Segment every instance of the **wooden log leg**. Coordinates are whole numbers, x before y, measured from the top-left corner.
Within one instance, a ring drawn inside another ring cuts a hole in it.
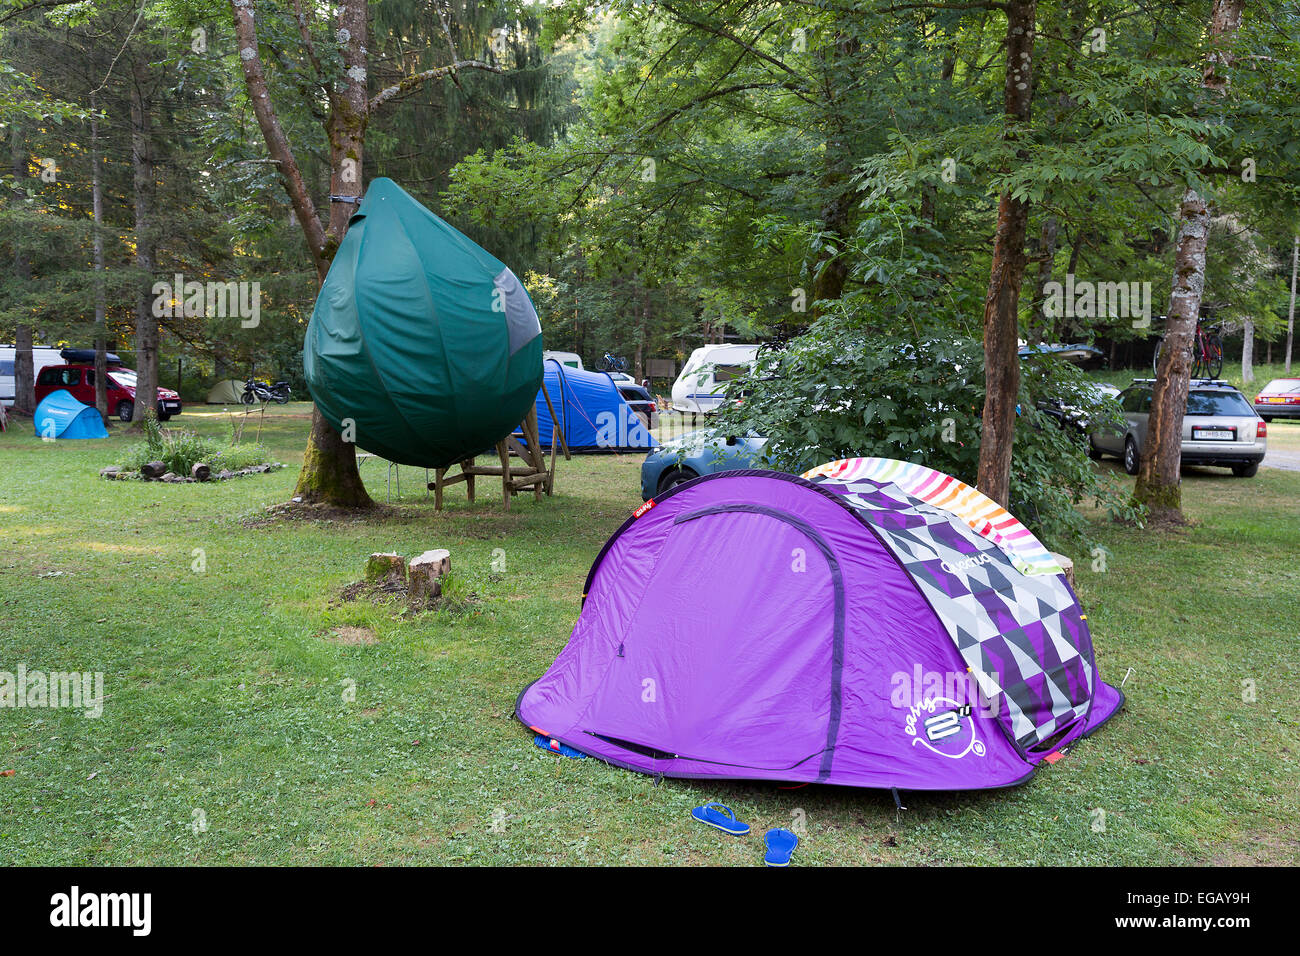
[[[510,457],[508,443],[504,440],[497,443],[497,450],[501,462],[503,499],[505,510],[509,511],[512,490],[510,483]]]
[[[562,432],[562,423],[559,417],[557,416],[548,391],[543,383],[542,389],[548,410],[551,417],[554,441],[556,431],[560,432],[559,439],[562,450],[566,461],[570,460],[570,451],[565,437]]]
[[[435,470],[435,510],[438,511],[442,510],[443,504],[443,496],[444,480],[447,468],[440,468]]]
[[[541,451],[538,418],[535,404],[530,407],[522,427],[527,440],[528,461],[532,473],[545,473],[545,461]],[[543,482],[537,482],[533,487],[535,501],[540,502],[543,490]]]
[[[553,433],[550,457],[550,462],[546,484],[546,493],[549,497],[553,495],[553,487],[556,463],[556,444],[555,431],[553,428]]]
[[[472,458],[461,462],[461,469],[464,474],[467,487],[468,502],[473,503],[475,499],[475,476],[472,470],[474,466],[474,459]]]

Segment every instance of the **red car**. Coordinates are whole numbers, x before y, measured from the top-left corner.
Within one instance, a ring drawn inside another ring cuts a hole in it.
[[[93,407],[95,403],[95,373],[93,364],[70,364],[47,366],[39,373],[35,385],[35,398],[38,405],[51,391],[66,390],[82,403]],[[109,413],[128,423],[133,417],[135,398],[136,372],[121,365],[110,365],[107,370],[107,406]],[[183,410],[179,393],[159,386],[157,393],[157,417],[159,421],[166,421]]]

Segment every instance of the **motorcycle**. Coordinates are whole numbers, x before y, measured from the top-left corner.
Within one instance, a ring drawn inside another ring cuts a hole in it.
[[[258,402],[272,402],[283,405],[291,401],[291,387],[287,381],[279,381],[271,383],[250,379],[245,382],[244,391],[241,396],[241,401],[246,405],[252,405]]]

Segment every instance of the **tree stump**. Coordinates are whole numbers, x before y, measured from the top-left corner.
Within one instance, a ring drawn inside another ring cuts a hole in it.
[[[208,481],[211,475],[211,471],[210,466],[204,463],[195,463],[191,469],[191,475],[196,481],[203,482]]]
[[[431,605],[441,594],[441,578],[450,571],[450,552],[444,549],[427,550],[409,562],[408,603],[412,606],[426,607]]]
[[[365,567],[364,578],[366,582],[393,585],[405,585],[407,578],[407,572],[405,560],[401,555],[394,553],[373,553],[368,557]]]
[[[1062,554],[1053,552],[1052,555],[1061,568],[1071,589],[1075,588],[1074,562],[1070,558]]]
[[[168,470],[165,464],[160,461],[151,461],[142,466],[140,470],[142,476],[148,479],[160,479]]]

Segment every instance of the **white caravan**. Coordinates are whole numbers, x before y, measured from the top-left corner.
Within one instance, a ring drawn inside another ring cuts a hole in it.
[[[11,345],[0,345],[0,405],[8,407],[13,405],[16,393],[15,372],[15,348]],[[59,349],[34,346],[32,350],[33,356],[33,382],[45,366],[65,364]]]
[[[709,414],[716,411],[723,399],[726,384],[740,375],[748,374],[754,366],[759,348],[758,344],[713,344],[703,346],[694,350],[674,384],[671,392],[673,408],[677,412]]]
[[[548,350],[544,350],[543,357],[544,361],[553,359],[557,361],[562,365],[581,370],[584,368],[581,358],[577,353],[571,352]]]

